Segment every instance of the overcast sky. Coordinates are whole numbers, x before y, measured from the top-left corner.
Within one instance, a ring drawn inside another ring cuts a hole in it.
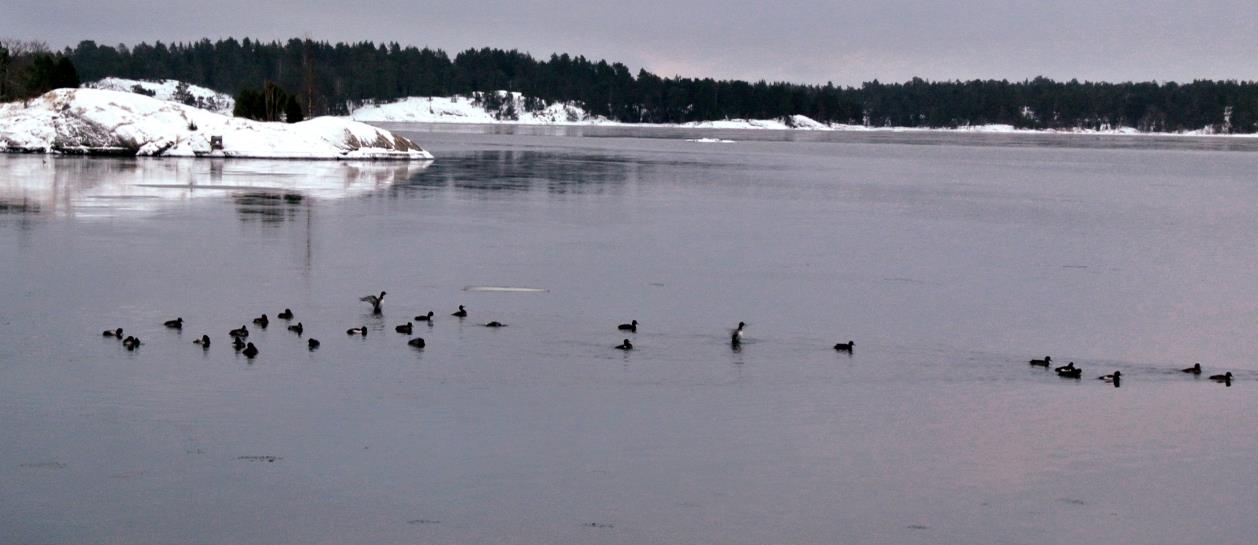
[[[43,40],[58,48],[89,38],[107,44],[251,37],[269,39],[309,36],[328,41],[392,41],[454,52],[471,47],[516,48],[543,57],[557,51],[616,61],[659,74],[846,84],[872,80],[1001,78],[1015,80],[1041,75],[1058,79],[1127,80],[1258,79],[1258,0],[1058,0],[973,0],[969,1],[871,0],[744,2],[733,0],[649,0],[606,2],[453,0],[356,2],[352,0],[5,0],[0,19],[0,37]]]

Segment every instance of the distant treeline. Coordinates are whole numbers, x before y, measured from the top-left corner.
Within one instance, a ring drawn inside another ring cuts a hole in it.
[[[25,99],[37,96],[52,89],[67,87],[78,87],[80,83],[75,67],[65,54],[51,52],[43,42],[0,39],[0,102]]]
[[[1055,129],[1131,127],[1144,131],[1206,130],[1248,133],[1258,131],[1258,82],[1226,81],[1196,81],[1185,84],[1148,82],[1124,83],[1059,82],[1043,78],[1017,82],[986,80],[933,82],[917,79],[904,83],[869,82],[856,87],[673,77],[665,78],[640,69],[635,75],[624,65],[563,54],[540,60],[516,50],[470,49],[450,58],[445,51],[366,42],[350,44],[293,39],[283,43],[228,39],[188,43],[103,46],[87,40],[65,51],[85,81],[108,76],[149,79],[172,78],[232,93],[261,87],[270,80],[299,97],[304,110],[316,114],[345,114],[352,103],[386,101],[408,96],[445,96],[483,91],[512,90],[548,101],[574,101],[592,113],[621,121],[667,123],[735,118],[775,118],[799,113],[819,121],[871,126],[948,127],[987,124],[1007,124],[1022,128]]]

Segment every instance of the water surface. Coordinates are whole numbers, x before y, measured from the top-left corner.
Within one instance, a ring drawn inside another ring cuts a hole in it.
[[[1258,413],[1253,412],[1258,288],[1254,280],[1258,155],[1238,145],[1163,144],[1133,138],[1116,145],[939,136],[824,140],[733,132],[730,145],[686,142],[693,134],[650,131],[588,134],[411,127],[411,135],[439,158],[430,165],[0,157],[0,438],[0,531],[6,543],[1248,543],[1258,528],[1250,507],[1258,498]],[[279,321],[249,337],[263,353],[252,362],[231,351],[226,331],[289,306],[322,347],[313,353]],[[1045,355],[1086,368],[1085,380],[1062,380],[1024,362]],[[413,351],[392,327],[430,309],[438,321],[415,327],[429,347]],[[1199,360],[1209,373],[1231,370],[1238,378],[1230,388],[1176,372]],[[99,333],[118,326],[147,343],[134,353]],[[625,337],[614,327],[633,318],[641,323],[630,354],[611,349]],[[750,323],[742,350],[730,350],[727,333],[739,320]],[[387,289],[382,317],[357,297]],[[1116,369],[1125,375],[1118,390],[1093,378]],[[857,347],[850,357],[829,347],[851,338]],[[187,323],[181,334],[160,326],[178,315]],[[204,332],[214,339],[208,352],[190,343]],[[477,286],[539,288],[533,292],[478,290]],[[472,313],[463,321],[447,316],[461,303]],[[366,324],[366,339],[344,332]]]

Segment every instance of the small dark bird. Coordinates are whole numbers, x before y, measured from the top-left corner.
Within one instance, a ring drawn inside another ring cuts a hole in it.
[[[241,328],[229,331],[229,335],[236,338],[243,338],[248,337],[249,333],[246,326],[242,324]]]
[[[183,324],[183,319],[180,317],[176,319],[164,322],[165,327],[175,329],[181,329]]]
[[[1044,359],[1035,359],[1029,360],[1030,365],[1034,366],[1049,367],[1052,358],[1046,355]]]
[[[632,350],[633,346],[629,340],[630,339],[624,339],[621,345],[613,347],[620,350]]]
[[[834,350],[842,352],[853,352],[854,342],[849,340],[847,343],[838,343],[833,346]]]
[[[262,314],[259,318],[255,318],[252,322],[256,325],[260,326],[260,328],[265,329],[269,324],[269,320],[266,314]]]
[[[464,318],[468,316],[468,314],[463,305],[459,305],[458,310],[451,315],[460,318]]]
[[[1193,367],[1187,368],[1181,370],[1182,372],[1197,375],[1201,375],[1202,371],[1200,363],[1195,363]]]
[[[427,322],[431,325],[432,319],[434,314],[433,311],[430,311],[425,315],[414,316],[414,321]]]
[[[413,329],[413,325],[412,321],[402,325],[395,326],[395,331],[399,333],[410,335]]]
[[[631,321],[631,323],[618,325],[618,330],[636,332],[638,324],[638,322],[636,319]]]
[[[291,320],[294,316],[293,312],[289,308],[285,308],[283,312],[277,314],[277,318],[285,320]]]
[[[246,344],[246,347],[242,350],[242,354],[251,359],[257,356],[259,352],[252,342]]]
[[[416,337],[409,340],[407,344],[412,347],[419,348],[423,348],[427,345],[424,339],[420,337]]]
[[[313,338],[309,338],[307,343],[308,345],[308,349],[311,350],[317,349],[320,345],[320,341]]]
[[[731,345],[740,345],[743,337],[743,329],[746,324],[740,321],[737,328],[731,332]]]
[[[350,328],[345,332],[349,335],[353,335],[358,334],[365,337],[367,334],[367,330],[366,326],[362,326],[357,328]]]
[[[241,337],[234,337],[232,346],[238,352],[245,348],[246,344]]]
[[[1212,381],[1221,382],[1230,385],[1233,376],[1231,372],[1227,372],[1227,373],[1219,375],[1213,375],[1209,377]]]
[[[296,333],[300,336],[303,334],[304,328],[303,324],[300,322],[297,324],[292,326],[288,326],[288,330]]]
[[[360,301],[367,302],[373,305],[373,313],[380,314],[381,310],[382,301],[386,294],[386,291],[381,291],[379,295],[368,295],[360,298]]]
[[[114,337],[118,339],[122,339],[123,328],[118,328],[114,330],[106,330],[103,332],[103,336],[108,337]]]
[[[208,335],[202,335],[200,339],[192,341],[194,344],[201,345],[204,349],[208,349],[211,343],[211,341]]]
[[[1082,369],[1075,367],[1076,368],[1065,369],[1056,372],[1058,376],[1064,378],[1073,378],[1077,379],[1081,378],[1082,374]]]
[[[128,336],[123,340],[123,344],[125,348],[129,351],[133,351],[139,347],[143,343],[137,338],[132,336]]]
[[[492,321],[485,324],[483,325],[486,327],[494,328],[507,327],[505,326],[507,325],[497,321]]]
[[[1060,373],[1064,371],[1072,371],[1075,367],[1074,362],[1069,362],[1067,365],[1058,367],[1054,369],[1054,371]]]
[[[1121,371],[1115,371],[1115,373],[1098,377],[1098,379],[1103,381],[1116,383],[1120,380],[1121,376]]]

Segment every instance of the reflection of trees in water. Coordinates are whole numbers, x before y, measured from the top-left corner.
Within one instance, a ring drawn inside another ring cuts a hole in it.
[[[23,200],[12,200],[0,199],[0,214],[39,214],[42,208],[39,204]]]
[[[305,196],[295,193],[249,192],[234,194],[233,199],[239,219],[244,222],[258,222],[269,225],[274,225],[295,220],[304,208]]]
[[[602,154],[581,154],[519,150],[472,151],[469,154],[444,156],[429,169],[414,176],[401,187],[420,188],[444,188],[485,192],[508,191],[544,191],[555,194],[580,194],[619,191],[627,181],[637,180],[639,164],[618,157]]]

